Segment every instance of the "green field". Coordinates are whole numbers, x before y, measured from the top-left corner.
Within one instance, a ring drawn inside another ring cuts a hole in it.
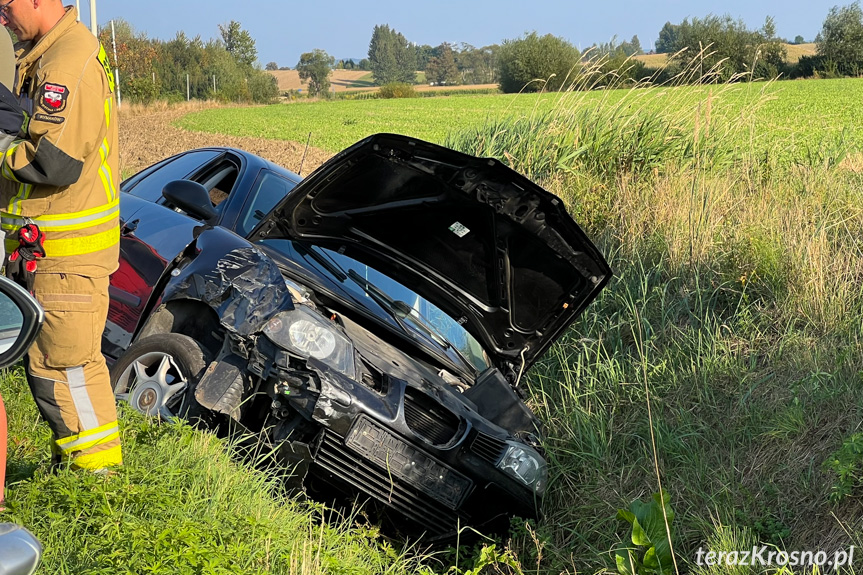
[[[617,572],[616,553],[649,563],[648,547],[664,548],[667,527],[660,514],[636,530],[617,513],[663,489],[675,513],[669,522],[674,555],[660,552],[661,566],[640,573],[821,575],[831,568],[699,566],[698,551],[739,551],[766,544],[772,550],[834,553],[855,546],[856,573],[863,572],[863,159],[861,96],[863,79],[804,81],[665,89],[607,90],[557,95],[456,97],[433,99],[331,102],[207,110],[180,119],[181,126],[227,134],[299,140],[334,152],[374,131],[401,132],[506,162],[558,195],[610,262],[616,275],[597,300],[525,377],[529,403],[546,425],[550,480],[541,522],[514,521],[510,535],[478,549],[446,549],[434,554],[385,539],[362,516],[324,522],[321,508],[287,499],[273,479],[225,457],[222,442],[184,426],[154,426],[127,414],[123,419],[128,466],[111,481],[47,472],[47,426],[35,423],[35,408],[19,373],[0,382],[10,407],[10,519],[30,524],[51,550],[41,573],[353,573],[544,574]]]
[[[739,121],[755,123],[757,137],[764,148],[780,139],[785,146],[800,149],[847,131],[857,147],[863,146],[863,108],[860,104],[863,93],[863,79],[757,83],[709,88],[687,87],[657,90],[620,90],[570,94],[562,97],[557,94],[489,95],[393,100],[335,101],[331,102],[283,104],[264,107],[209,109],[185,116],[177,123],[181,128],[243,136],[271,138],[305,142],[311,132],[311,145],[334,153],[374,132],[390,132],[404,134],[435,142],[444,142],[448,133],[512,115],[526,116],[551,110],[563,99],[607,104],[621,99],[662,110],[670,106],[677,107],[688,106],[693,116],[706,105],[708,92],[713,95],[713,107],[726,116],[716,121]]]

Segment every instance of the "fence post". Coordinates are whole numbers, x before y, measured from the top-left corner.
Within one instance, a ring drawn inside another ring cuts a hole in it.
[[[115,77],[117,93],[118,108],[122,106],[122,102],[120,85],[119,68],[119,64],[117,56],[116,47],[116,42],[114,21],[112,18],[111,22],[112,40],[115,63]]]

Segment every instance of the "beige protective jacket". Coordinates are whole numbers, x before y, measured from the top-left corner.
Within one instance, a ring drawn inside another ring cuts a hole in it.
[[[18,65],[14,91],[30,116],[28,138],[17,142],[5,152],[0,163],[0,214],[7,238],[30,218],[45,232],[46,259],[40,261],[38,271],[50,273],[72,273],[95,278],[107,276],[117,269],[119,253],[118,137],[114,78],[104,49],[99,42],[77,18],[76,8],[69,7],[64,17],[36,44],[26,43],[17,46]],[[7,239],[7,253],[18,244]]]

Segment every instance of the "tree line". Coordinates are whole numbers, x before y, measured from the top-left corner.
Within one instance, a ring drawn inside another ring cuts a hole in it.
[[[366,59],[337,61],[320,48],[302,54],[296,66],[311,95],[327,94],[330,88],[329,75],[334,68],[369,70],[376,85],[416,84],[418,71],[424,72],[426,82],[437,85],[496,84],[505,92],[555,90],[567,87],[586,70],[599,74],[612,73],[623,80],[660,82],[682,77],[696,59],[702,73],[685,76],[688,81],[704,82],[772,78],[859,76],[863,73],[863,11],[858,0],[851,4],[831,8],[815,40],[817,51],[814,56],[804,56],[794,65],[786,61],[785,39],[777,37],[772,17],[767,17],[762,27],[751,31],[742,20],[725,15],[686,19],[676,25],[666,21],[654,45],[655,52],[668,54],[668,63],[659,71],[632,57],[645,53],[637,36],[627,41],[596,44],[581,52],[565,38],[529,32],[520,37],[480,48],[464,43],[433,46],[413,44],[401,33],[385,24],[374,26]],[[275,78],[257,65],[257,48],[251,35],[236,20],[219,26],[219,37],[205,41],[199,36],[189,39],[182,30],[168,42],[149,38],[124,20],[115,20],[116,60],[124,99],[146,103],[158,99],[179,100],[189,98],[262,103],[274,101],[279,94]],[[114,43],[110,28],[100,31],[100,39],[106,47]],[[266,70],[280,69],[275,62],[268,62]],[[801,43],[804,39],[798,35],[792,43]]]
[[[309,89],[312,95],[329,90],[328,74],[333,67],[370,70],[376,86],[417,82],[417,71],[424,71],[427,83],[444,85],[496,83],[505,92],[555,90],[570,86],[581,71],[588,70],[598,75],[610,73],[623,80],[714,82],[778,78],[858,76],[863,72],[863,14],[859,0],[847,6],[834,6],[829,12],[815,41],[817,52],[814,56],[804,56],[796,63],[787,62],[786,44],[801,44],[805,39],[798,35],[792,42],[777,36],[773,17],[767,17],[761,28],[749,29],[743,20],[728,15],[686,19],[676,25],[668,22],[660,29],[654,52],[668,54],[668,62],[658,71],[631,57],[644,53],[637,35],[626,41],[595,44],[582,52],[564,38],[530,32],[519,38],[480,48],[443,43],[435,47],[410,43],[406,37],[386,24],[374,26],[367,56],[358,63],[349,60],[337,62],[322,50],[303,54],[297,66],[303,78],[313,79]]]
[[[119,72],[121,94],[124,100],[146,103],[156,100],[212,99],[225,101],[266,103],[274,101],[280,95],[275,78],[258,67],[256,43],[250,34],[236,20],[219,26],[219,37],[203,41],[200,36],[189,38],[180,30],[173,39],[166,41],[148,38],[144,33],[136,32],[132,25],[126,21],[119,19],[114,21],[114,35],[110,27],[100,29],[99,38],[113,58],[116,49],[115,65]]]

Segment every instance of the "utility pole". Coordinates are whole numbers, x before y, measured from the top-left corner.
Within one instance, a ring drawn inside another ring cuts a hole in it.
[[[111,22],[112,40],[114,57],[115,61],[115,78],[117,93],[118,108],[121,107],[122,103],[120,85],[119,67],[119,63],[117,58],[116,45],[115,29],[114,25],[114,21],[112,18]],[[90,0],[94,2],[96,0]]]
[[[94,36],[98,37],[97,15],[96,10],[96,0],[89,0],[90,8],[90,29]]]

